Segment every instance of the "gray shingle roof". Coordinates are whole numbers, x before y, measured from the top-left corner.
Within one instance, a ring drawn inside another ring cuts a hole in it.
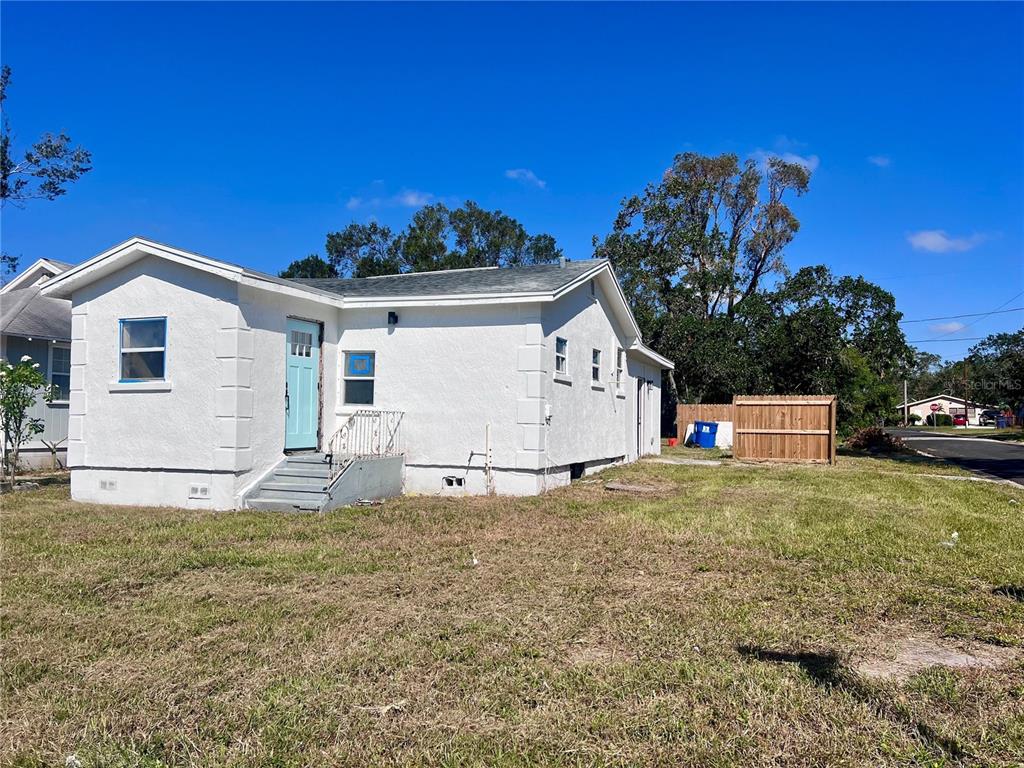
[[[334,279],[330,278],[294,278],[293,282],[348,297],[406,297],[500,293],[543,293],[557,290],[605,261],[594,260],[567,261],[563,267],[558,264],[549,264],[502,268],[492,268],[413,273],[367,278]]]
[[[0,333],[26,337],[34,337],[57,340],[71,340],[71,301],[39,295],[41,286],[36,285],[27,288],[10,290],[0,296]]]

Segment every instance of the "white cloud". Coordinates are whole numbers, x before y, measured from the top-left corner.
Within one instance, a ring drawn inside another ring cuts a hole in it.
[[[538,177],[532,170],[523,168],[511,169],[505,171],[506,178],[518,181],[526,185],[531,185],[541,189],[546,189],[546,182]]]
[[[351,196],[344,206],[349,210],[368,209],[395,207],[413,207],[417,208],[426,205],[434,199],[433,194],[411,189],[404,188],[396,194],[388,196],[380,195],[369,197]]]
[[[943,230],[923,230],[907,234],[907,239],[913,248],[935,253],[960,252],[969,251],[988,239],[985,235],[976,233],[968,237],[951,237]]]
[[[816,154],[804,155],[789,151],[767,151],[760,148],[751,153],[751,156],[763,170],[767,169],[769,158],[777,157],[789,163],[801,165],[811,172],[815,171],[820,166],[820,159]]]
[[[429,203],[433,195],[416,190],[407,189],[403,189],[394,199],[397,204],[408,207],[421,207]]]
[[[884,155],[873,155],[866,158],[868,162],[880,168],[888,167],[891,163],[891,158]]]
[[[790,163],[800,164],[812,172],[817,169],[820,163],[820,158],[816,155],[810,155],[804,156],[789,152],[781,154],[782,159]]]
[[[956,333],[966,328],[965,324],[958,322],[948,322],[944,323],[933,324],[929,326],[930,330],[935,333],[948,334]]]

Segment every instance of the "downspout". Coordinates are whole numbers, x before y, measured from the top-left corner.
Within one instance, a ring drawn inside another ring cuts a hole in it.
[[[487,495],[492,496],[495,494],[495,489],[493,471],[491,441],[491,423],[487,422],[485,428],[485,473],[486,489]]]

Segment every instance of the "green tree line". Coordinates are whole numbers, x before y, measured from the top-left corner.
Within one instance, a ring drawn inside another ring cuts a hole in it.
[[[893,294],[861,277],[834,275],[824,264],[790,271],[784,255],[801,228],[791,203],[810,190],[811,172],[806,166],[773,157],[764,162],[742,161],[734,154],[708,156],[690,152],[678,155],[661,178],[625,200],[607,235],[593,238],[594,257],[611,260],[648,345],[677,365],[664,379],[663,413],[666,429],[672,421],[676,402],[729,402],[734,394],[837,394],[839,399],[839,423],[843,432],[897,418],[904,378],[912,378],[921,392],[932,386],[927,378],[956,371],[906,344]],[[499,211],[486,211],[470,200],[455,210],[436,203],[417,211],[400,232],[378,223],[353,223],[326,236],[326,258],[315,254],[291,264],[281,275],[287,277],[358,277],[429,270],[547,263],[563,255],[551,234],[529,234],[521,223]],[[1021,340],[1009,337],[972,349],[971,362],[978,370],[1024,369],[1009,350]]]

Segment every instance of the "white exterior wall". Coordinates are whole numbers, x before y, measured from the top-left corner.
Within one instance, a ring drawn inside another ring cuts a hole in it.
[[[406,489],[417,493],[440,493],[445,475],[464,478],[464,492],[486,493],[485,458],[487,423],[491,423],[491,454],[497,493],[536,493],[536,477],[531,473],[518,472],[523,439],[516,428],[520,399],[525,396],[525,383],[517,372],[519,350],[532,332],[539,338],[539,311],[535,305],[502,304],[477,306],[397,308],[398,324],[389,328],[387,321],[388,308],[342,310],[343,327],[335,364],[336,412],[339,426],[353,411],[370,406],[345,406],[340,365],[344,351],[375,351],[374,409],[404,411],[402,429],[406,453]]]
[[[155,257],[144,258],[75,293],[72,308],[73,330],[68,462],[72,470],[72,498],[85,501],[224,509],[239,507],[242,494],[282,458],[284,441],[285,326],[289,315],[324,323],[322,358],[325,372],[337,370],[337,309],[322,303],[260,291]],[[119,384],[119,320],[125,318],[167,316],[166,383]],[[334,430],[334,386],[324,386],[324,433]],[[209,488],[205,498],[189,498],[193,484]]]
[[[395,308],[400,320],[394,327],[387,326],[388,308],[343,310],[337,368],[338,425],[360,406],[345,406],[339,366],[345,351],[375,351],[376,359],[374,409],[403,411],[403,434],[406,451],[406,491],[418,493],[487,493],[486,459],[488,423],[494,491],[508,494],[533,494],[569,482],[569,464],[584,463],[588,472],[637,456],[637,378],[653,381],[645,390],[646,430],[643,453],[660,453],[660,368],[628,358],[621,393],[613,383],[616,347],[626,347],[624,336],[610,318],[598,286],[592,298],[589,283],[550,303]],[[554,380],[555,336],[569,338],[571,383]],[[602,348],[602,389],[591,386],[591,349]],[[460,492],[443,484],[446,476],[462,477],[464,485]]]
[[[339,309],[313,300],[301,299],[242,286],[240,290],[240,315],[244,326],[252,336],[254,370],[252,378],[253,418],[248,443],[252,450],[251,467],[239,476],[238,491],[239,497],[277,464],[283,456],[285,435],[286,326],[289,316],[323,324],[323,337],[320,358],[322,370],[321,393],[322,401],[321,424],[321,441],[326,443],[338,426],[335,417],[339,363],[338,359]]]
[[[921,419],[921,424],[925,424],[926,418],[931,414],[930,405],[937,402],[943,407],[939,414],[950,415],[953,408],[963,413],[964,403],[963,399],[953,399],[947,396],[938,396],[914,405],[910,405],[907,411],[911,414],[917,414]],[[981,412],[991,407],[979,405],[972,402],[968,408],[967,414],[968,418],[968,424],[975,426],[979,425]],[[900,419],[903,414],[903,408],[899,407]]]
[[[616,350],[627,346],[624,334],[609,316],[605,297],[599,285],[586,283],[544,308],[545,386],[550,404],[551,422],[545,434],[547,462],[550,467],[566,468],[569,464],[595,462],[607,463],[636,459],[636,365],[628,360],[621,388],[614,385]],[[558,336],[567,340],[566,376],[555,372],[555,349]],[[599,383],[592,382],[591,366],[593,349],[601,349],[601,379]]]
[[[284,445],[285,341],[288,316],[323,323],[321,447],[357,408],[343,404],[342,354],[345,350],[376,352],[374,409],[403,411],[407,492],[485,494],[489,489],[485,467],[489,450],[494,492],[530,495],[569,481],[569,464],[583,463],[587,472],[637,456],[637,380],[644,380],[642,454],[660,451],[660,368],[627,353],[626,379],[620,393],[614,384],[616,348],[629,346],[620,328],[609,317],[599,286],[585,285],[553,302],[392,308],[400,316],[396,326],[387,325],[388,307],[344,310],[323,302],[257,289],[155,257],[146,257],[74,293],[69,445],[73,498],[85,501],[224,509],[240,507],[243,495],[282,459]],[[167,316],[166,383],[119,384],[118,320],[125,318]],[[553,380],[555,336],[569,338],[571,384]],[[591,349],[602,349],[602,386],[590,385]],[[464,486],[452,489],[443,483],[445,476],[462,477]],[[189,498],[192,485],[207,486],[206,498]]]
[[[72,470],[72,494],[75,499],[108,503],[131,503],[224,508],[233,506],[233,472],[239,456],[218,451],[219,413],[226,405],[217,384],[222,383],[218,329],[232,324],[237,313],[237,287],[232,282],[150,256],[75,292],[72,303],[72,364],[69,421],[68,463]],[[165,382],[119,385],[119,319],[130,318],[167,316]],[[190,482],[208,484],[209,499],[188,499]]]

